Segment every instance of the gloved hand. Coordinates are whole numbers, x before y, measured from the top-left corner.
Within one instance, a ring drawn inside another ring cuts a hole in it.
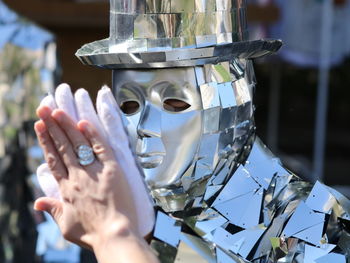
[[[87,90],[79,89],[75,94],[74,99],[69,85],[65,84],[61,84],[56,88],[55,96],[49,95],[42,100],[41,104],[49,107],[52,109],[60,108],[64,111],[76,122],[80,120],[87,120],[99,130],[109,143],[112,148],[118,163],[124,172],[133,193],[134,200],[137,211],[139,231],[142,236],[148,235],[152,230],[155,222],[154,215],[153,204],[144,181],[141,170],[137,166],[135,159],[129,146],[129,140],[124,128],[120,114],[119,108],[110,89],[105,86],[98,93],[96,104],[98,114],[97,115]],[[60,195],[58,185],[50,171],[46,163],[38,167],[37,172],[38,180],[41,187],[46,196],[59,199]]]

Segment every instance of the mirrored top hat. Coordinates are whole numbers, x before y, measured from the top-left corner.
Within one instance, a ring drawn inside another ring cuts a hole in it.
[[[247,40],[246,5],[245,0],[110,0],[110,35],[108,39],[96,41],[85,45],[77,51],[76,55],[84,64],[113,69],[122,68],[148,68],[181,67],[208,64],[213,64],[224,61],[228,61],[235,57],[244,58],[254,58],[263,56],[277,51],[282,45],[281,40]]]

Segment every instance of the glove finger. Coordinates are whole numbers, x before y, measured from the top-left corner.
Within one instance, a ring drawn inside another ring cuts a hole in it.
[[[103,103],[100,109],[99,116],[102,124],[105,130],[107,138],[109,138],[109,141],[118,160],[123,156],[129,157],[129,153],[132,157],[132,152],[129,146],[128,138],[121,123],[121,119],[119,115],[111,106],[106,103]],[[132,158],[133,163],[135,158]]]
[[[75,100],[75,103],[79,119],[82,120],[86,120],[95,127],[95,129],[101,132],[101,136],[103,136],[103,138],[106,138],[104,130],[97,115],[90,97],[88,93],[85,89],[81,89],[77,90],[74,96]]]
[[[97,109],[99,105],[99,101],[101,102],[105,102],[116,108],[119,112],[119,107],[110,88],[106,85],[105,85],[99,90],[97,98]],[[99,98],[99,97],[101,97],[100,101]]]
[[[96,106],[98,114],[100,121],[104,120],[103,126],[106,133],[110,133],[112,131],[113,134],[118,135],[119,141],[124,143],[124,142],[128,144],[128,137],[125,131],[123,124],[122,119],[120,115],[119,108],[110,89],[106,86],[103,86],[98,93],[96,102]],[[103,111],[103,107],[107,107],[104,109]],[[108,121],[109,118],[112,121]],[[109,132],[106,131],[109,130]]]
[[[62,110],[70,116],[72,120],[76,123],[79,121],[76,109],[74,98],[72,94],[70,86],[67,84],[63,83],[58,86],[55,92],[55,98],[58,108],[62,109]]]
[[[123,137],[121,138],[129,141],[132,147],[136,147],[137,143],[137,135],[136,128],[137,124],[133,123],[133,122],[126,119],[127,118],[122,118],[122,113],[117,102],[116,101],[112,92],[107,86],[105,86],[100,90],[101,94],[101,98],[100,100],[98,96],[98,102],[107,102],[108,105],[113,109],[112,112],[116,112],[121,120],[118,124],[120,123],[120,128],[123,129],[123,133],[120,129],[118,134],[122,134],[119,136],[121,136],[125,135],[124,139]],[[128,136],[128,132],[129,134],[131,136]],[[97,109],[99,108],[98,106]]]
[[[40,186],[45,195],[48,197],[56,199],[61,200],[61,194],[60,196],[59,186],[53,175],[52,175],[48,166],[46,162],[37,168],[37,172],[36,173],[38,180]]]
[[[138,168],[128,142],[127,137],[125,140],[121,140],[121,133],[125,133],[124,129],[120,130],[120,126],[122,126],[121,118],[116,110],[106,103],[102,103],[100,109],[100,114],[99,114],[102,124],[105,128],[106,133],[119,165],[123,171],[131,188],[132,193],[134,197],[136,209],[139,220],[139,231],[141,235],[145,236],[152,231],[154,224],[154,215],[153,204],[151,200],[141,173]]]
[[[124,127],[122,119],[117,104],[111,91],[108,87],[104,86],[98,93],[97,100],[97,107],[98,115],[106,133],[106,135],[109,139],[111,145],[116,156],[117,160],[124,160],[130,165],[135,165],[134,157],[129,144],[129,139]]]
[[[54,96],[51,94],[49,94],[45,97],[44,97],[40,103],[40,106],[38,107],[42,106],[46,106],[50,108],[52,110],[57,109],[57,105],[55,101]]]
[[[139,220],[139,231],[141,235],[145,236],[149,234],[152,230],[155,222],[153,204],[142,175],[136,164],[134,156],[130,148],[128,136],[125,130],[118,105],[110,89],[105,85],[98,93],[96,105],[98,115],[114,152],[120,166],[126,176],[135,200],[135,205]]]

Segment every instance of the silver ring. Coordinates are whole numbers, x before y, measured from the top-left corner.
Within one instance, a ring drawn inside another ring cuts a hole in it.
[[[80,165],[85,166],[89,165],[93,163],[95,159],[95,156],[93,150],[90,146],[86,145],[80,145],[77,150],[78,159],[80,164]]]

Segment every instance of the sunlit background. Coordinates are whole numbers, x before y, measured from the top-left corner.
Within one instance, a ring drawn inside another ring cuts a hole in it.
[[[20,263],[43,262],[59,263],[96,262],[91,254],[65,241],[50,218],[32,210],[33,200],[42,194],[36,183],[35,170],[42,161],[42,153],[38,147],[33,131],[33,123],[35,119],[35,109],[43,96],[61,82],[68,82],[74,90],[83,86],[94,96],[102,84],[111,84],[111,72],[82,65],[73,54],[82,44],[109,37],[109,2],[105,0],[25,0],[0,0],[0,263]],[[289,169],[310,181],[320,180],[350,196],[350,37],[350,0],[248,0],[248,16],[251,38],[281,38],[285,43],[279,54],[256,61],[255,66],[258,83],[255,95],[257,133],[276,155],[280,156]]]

